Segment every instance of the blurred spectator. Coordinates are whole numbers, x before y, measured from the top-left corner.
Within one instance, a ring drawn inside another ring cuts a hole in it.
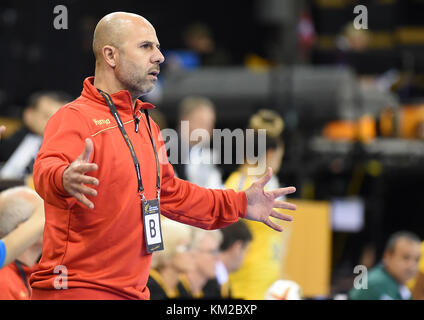
[[[231,63],[231,60],[228,53],[222,48],[218,47],[214,38],[212,31],[209,26],[203,23],[198,22],[190,25],[186,28],[184,32],[183,39],[186,48],[196,53],[200,56],[202,66],[208,66],[227,65]]]
[[[156,122],[161,130],[168,128],[168,123],[166,117],[163,112],[160,111],[156,109],[152,109],[149,113],[150,117]]]
[[[231,293],[231,285],[229,279],[229,273],[237,271],[240,267],[244,259],[248,246],[252,240],[252,235],[244,221],[240,220],[239,221],[221,230],[223,238],[219,251],[218,261],[216,265],[216,271],[217,277],[207,282],[203,290],[206,298],[215,299],[231,299],[234,297]]]
[[[253,236],[253,240],[247,251],[246,257],[240,269],[236,272],[230,275],[230,279],[233,297],[252,300],[260,300],[264,299],[267,289],[276,281],[281,278],[282,266],[283,239],[282,234],[265,227],[253,224],[249,221],[246,222]],[[255,137],[255,152],[259,157],[258,162],[266,161],[266,167],[271,167],[273,171],[273,175],[271,179],[265,187],[265,190],[281,187],[277,176],[281,166],[284,153],[284,145],[281,135],[284,128],[284,123],[279,114],[271,110],[260,110],[249,119],[249,128],[256,132],[260,129],[266,129],[266,149],[264,154],[259,154],[260,150],[257,137]],[[225,188],[231,188],[238,191],[246,189],[260,177],[247,174],[250,167],[257,165],[251,162],[246,161],[240,168],[231,174],[225,183]],[[275,218],[274,222],[279,223]]]
[[[414,300],[424,300],[424,240],[421,244],[421,257],[419,263],[419,268],[417,276],[413,279],[411,287],[412,291],[412,295]]]
[[[41,145],[44,129],[50,117],[64,104],[70,101],[70,97],[63,93],[57,92],[38,92],[29,97],[28,104],[23,113],[23,127],[7,140],[3,140],[0,146],[0,162],[6,161],[0,172],[0,178],[19,179],[25,177],[26,174],[32,173],[32,169],[33,163]]]
[[[35,243],[24,252],[12,263],[0,270],[0,299],[7,300],[29,300],[31,294],[31,290],[28,280],[29,275],[37,268],[36,264],[40,258],[42,245],[42,236],[39,236],[39,240]],[[35,208],[39,207],[42,203],[42,199],[38,196],[36,192],[26,187],[15,187],[2,192],[0,195],[0,237],[5,237],[22,223],[30,218],[33,213]]]
[[[337,46],[341,51],[348,52],[362,52],[367,50],[369,46],[370,41],[370,37],[369,32],[365,29],[356,29],[350,21],[345,27],[337,42]]]
[[[193,298],[198,299],[206,298],[203,289],[208,280],[216,278],[215,266],[217,262],[217,258],[219,251],[219,247],[222,240],[222,234],[220,230],[215,230],[209,231],[192,227],[193,231],[193,236],[191,245],[193,258],[192,259],[193,268],[186,272],[185,276],[182,280],[183,285],[184,285]]]
[[[165,218],[162,222],[161,226],[162,230],[164,245],[164,250],[156,252],[152,257],[151,268],[147,287],[149,288],[151,300],[180,299],[189,299],[191,297],[179,280],[181,275],[185,272],[187,272],[193,268],[191,261],[192,256],[190,251],[191,237],[191,228],[187,225]]]
[[[189,181],[203,187],[212,188],[222,188],[223,186],[221,173],[218,168],[214,164],[216,157],[214,150],[210,149],[210,138],[212,137],[216,119],[215,108],[213,104],[209,99],[202,97],[190,96],[181,101],[179,109],[179,130],[178,148],[180,155],[177,163],[173,162],[174,168],[179,178]]]
[[[222,48],[217,46],[212,31],[208,25],[199,22],[188,25],[183,32],[183,42],[186,48],[179,50],[172,50],[165,52],[166,60],[166,68],[170,71],[175,71],[183,69],[188,70],[200,67],[201,66],[219,66],[230,65],[232,61],[228,52]]]
[[[421,255],[420,248],[420,239],[414,234],[410,232],[403,231],[392,234],[387,243],[384,251],[382,263],[371,269],[368,275],[368,279],[367,288],[352,288],[348,295],[351,300],[406,300],[411,298],[411,292],[406,286],[407,281],[414,277],[417,273],[419,260]]]
[[[44,205],[40,204],[36,209],[31,217],[17,228],[0,240],[0,268],[5,267],[23,253],[28,248],[38,241],[38,240],[43,234],[45,220],[44,209]]]

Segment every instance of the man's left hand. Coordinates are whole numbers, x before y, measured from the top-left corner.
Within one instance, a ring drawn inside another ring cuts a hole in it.
[[[291,210],[296,210],[296,205],[280,200],[275,200],[284,195],[290,194],[296,191],[296,187],[291,187],[281,188],[270,191],[265,191],[264,188],[272,176],[272,169],[269,167],[267,172],[264,176],[254,183],[245,191],[247,199],[247,212],[245,218],[249,220],[258,221],[262,222],[274,230],[281,232],[283,230],[281,226],[271,221],[270,217],[272,217],[287,221],[292,221],[293,218],[289,215],[284,214],[276,211],[274,208],[286,209]]]

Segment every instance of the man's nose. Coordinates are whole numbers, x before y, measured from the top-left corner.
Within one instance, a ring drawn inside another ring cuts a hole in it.
[[[165,61],[165,58],[162,53],[159,49],[156,49],[156,50],[153,56],[152,57],[153,63],[161,64],[162,63]]]

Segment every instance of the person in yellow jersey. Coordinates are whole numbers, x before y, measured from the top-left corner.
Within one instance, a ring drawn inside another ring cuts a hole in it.
[[[283,236],[281,233],[270,232],[267,228],[247,221],[249,229],[253,236],[253,240],[249,246],[246,256],[240,269],[230,275],[230,279],[232,294],[233,298],[240,299],[257,300],[261,300],[265,299],[267,289],[276,281],[281,278],[282,268]],[[249,129],[254,129],[256,133],[261,129],[266,129],[266,146],[264,154],[260,154],[262,149],[257,146],[259,140],[255,133],[255,153],[258,154],[259,161],[266,161],[266,167],[271,167],[274,174],[271,179],[265,187],[265,190],[270,190],[278,186],[279,182],[276,176],[280,169],[284,153],[284,144],[281,137],[284,127],[283,119],[275,111],[263,109],[259,111],[250,118],[249,123]],[[231,188],[235,190],[244,190],[261,177],[249,174],[249,168],[255,165],[250,161],[244,161],[246,162],[230,175],[225,183],[225,188]]]

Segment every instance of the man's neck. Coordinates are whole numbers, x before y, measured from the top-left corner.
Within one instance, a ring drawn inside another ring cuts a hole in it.
[[[104,75],[101,71],[96,70],[93,84],[95,88],[99,89],[111,95],[122,90],[126,90],[129,91],[131,98],[133,109],[135,108],[137,99],[138,98],[137,94],[135,94],[126,89],[116,78],[112,77],[108,77]]]
[[[230,273],[230,269],[232,257],[228,254],[225,252],[221,253],[220,252],[218,259],[219,260],[222,262],[225,267],[228,273],[229,271]]]

